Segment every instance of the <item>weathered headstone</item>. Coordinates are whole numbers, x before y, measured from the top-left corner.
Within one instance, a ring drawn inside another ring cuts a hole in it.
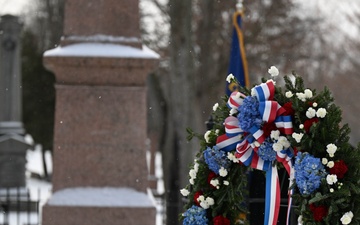
[[[139,24],[138,0],[117,1],[113,0],[75,0],[66,2],[64,34],[59,47],[44,53],[44,65],[56,75],[56,105],[54,139],[53,194],[43,209],[43,225],[98,225],[102,224],[150,225],[155,224],[156,208],[147,193],[148,177],[145,154],[146,146],[146,76],[156,66],[158,55],[150,50],[142,47]]]
[[[20,38],[22,27],[22,25],[17,17],[10,15],[5,15],[0,17],[0,188],[5,187],[18,187],[25,186],[25,177],[26,151],[29,146],[26,143],[24,139],[24,130],[22,122],[22,108],[21,85],[20,42]]]

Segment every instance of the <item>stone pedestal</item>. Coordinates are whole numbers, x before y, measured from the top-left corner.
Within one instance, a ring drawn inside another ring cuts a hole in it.
[[[0,187],[2,188],[21,187],[25,187],[26,183],[25,184],[25,179],[26,151],[30,146],[24,141],[24,136],[16,133],[8,133],[0,135]]]
[[[145,193],[138,192],[128,188],[75,188],[71,189],[67,189],[56,192],[47,204],[44,209],[45,216],[43,220],[42,224],[61,225],[82,225],[80,224],[89,225],[121,225],[154,225],[156,213],[153,209],[153,204]],[[93,205],[95,201],[97,204]]]
[[[106,187],[123,188],[130,188],[137,193],[145,193],[148,186],[146,159],[145,155],[146,145],[146,88],[145,84],[146,76],[157,63],[157,54],[149,50],[120,45],[96,43],[78,43],[51,50],[44,54],[44,63],[56,76],[56,114],[55,112],[53,189],[55,197],[58,191],[66,190],[70,191],[76,188],[95,187],[99,191]],[[82,223],[83,218],[93,214],[93,210],[100,212],[106,210],[94,201],[91,207],[76,206],[65,204],[55,205],[47,204],[44,208],[43,224],[86,224],[90,225],[99,223]],[[116,217],[123,215],[134,215],[133,219],[123,224],[155,224],[155,206],[146,203],[146,207],[115,207],[115,211],[119,210]],[[137,223],[137,210],[146,211],[152,215],[145,222]],[[104,50],[109,57],[99,56],[99,52]],[[65,212],[68,216],[63,218],[58,210]],[[106,218],[107,214],[100,213],[95,215]],[[83,217],[78,215],[84,213]],[[133,214],[128,214],[131,210]]]
[[[151,225],[155,224],[156,209],[151,197],[147,194],[148,182],[148,174],[146,162],[147,117],[146,90],[146,77],[157,65],[158,55],[145,47],[141,46],[138,25],[138,1],[88,0],[66,1],[64,36],[59,47],[44,53],[44,65],[56,75],[56,100],[54,142],[53,183],[53,195],[43,209],[43,225],[97,225],[104,224]]]

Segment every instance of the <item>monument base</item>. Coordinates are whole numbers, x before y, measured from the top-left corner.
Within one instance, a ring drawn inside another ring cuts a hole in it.
[[[72,188],[60,190],[54,193],[47,203],[43,208],[43,215],[42,224],[47,225],[117,225],[121,224],[132,225],[154,225],[156,220],[156,210],[154,202],[147,194],[128,188],[97,188],[85,187],[83,188]]]

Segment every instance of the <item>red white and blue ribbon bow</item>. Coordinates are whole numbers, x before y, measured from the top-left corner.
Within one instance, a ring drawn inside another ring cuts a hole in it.
[[[273,100],[275,92],[275,87],[273,81],[269,81],[259,85],[254,88],[255,95],[259,102],[259,111],[263,121],[265,122],[272,123],[274,122],[276,126],[282,133],[287,134],[292,134],[293,130],[292,126],[291,117],[282,115],[287,111],[277,102]],[[254,137],[260,144],[264,142],[265,139],[263,131],[258,127],[252,127],[250,130]]]
[[[217,146],[221,149],[227,151],[232,151],[236,145],[236,156],[244,165],[261,170],[266,171],[266,185],[265,208],[265,216],[264,225],[273,225],[277,224],[280,205],[280,188],[277,167],[270,161],[266,161],[260,158],[258,154],[258,146],[265,142],[266,138],[264,133],[261,127],[253,126],[248,131],[244,131],[240,128],[238,119],[234,117],[230,116],[224,122],[226,134],[218,137]],[[256,97],[259,102],[259,111],[263,121],[269,123],[274,123],[280,132],[284,134],[290,134],[293,132],[291,116],[284,116],[285,110],[277,101],[274,101],[275,88],[273,82],[270,81],[254,87],[254,92]],[[277,152],[276,160],[283,164],[289,175],[291,181],[293,177],[293,168],[291,158],[293,154],[290,148]],[[228,104],[229,108],[233,108],[238,109],[246,96],[238,92],[234,92],[229,96]],[[288,216],[287,225],[289,222],[289,216],[291,205],[291,192],[289,192],[288,211]]]

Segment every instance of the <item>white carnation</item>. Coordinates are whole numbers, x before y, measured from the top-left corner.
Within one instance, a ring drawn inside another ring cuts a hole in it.
[[[268,70],[268,73],[272,75],[271,76],[275,77],[279,75],[279,71],[275,66],[271,66]]]
[[[196,178],[197,172],[193,169],[192,168],[189,172],[190,177],[194,179]]]
[[[325,108],[319,108],[316,113],[316,116],[320,118],[324,118],[326,116],[327,112]]]
[[[227,82],[229,83],[233,82],[231,81],[235,79],[235,78],[233,74],[229,74],[226,79]]]
[[[346,225],[351,223],[353,217],[353,213],[350,211],[348,212],[347,212],[342,216],[340,220],[342,223],[342,224]]]
[[[303,93],[296,93],[296,95],[298,98],[300,100],[304,102],[306,101],[306,95]]]
[[[337,146],[331,143],[332,144],[328,144],[327,147],[327,149],[326,150],[329,155],[332,156],[334,155],[337,149]]]
[[[188,196],[190,193],[187,189],[183,188],[185,189],[181,189],[180,192],[184,197]]]
[[[297,141],[295,142],[300,143],[302,138],[304,134],[302,133],[298,133],[294,132],[292,135],[292,137]]]
[[[311,119],[311,118],[315,117],[316,113],[316,110],[314,108],[310,107],[309,107],[306,113],[307,118]]]
[[[270,135],[271,139],[276,140],[278,140],[280,135],[280,131],[278,130],[274,130],[270,132],[272,133]]]
[[[334,166],[334,161],[329,161],[327,164],[328,169],[329,168],[333,168]]]
[[[337,175],[333,174],[328,174],[326,178],[327,183],[330,185],[332,185],[336,183],[337,181]]]
[[[194,169],[197,174],[199,167],[199,162],[198,164],[196,160],[194,163]]]
[[[287,91],[285,94],[286,97],[289,98],[293,97],[293,93],[291,91]]]
[[[200,202],[200,206],[204,209],[208,209],[210,207],[208,203],[204,201],[202,202]]]
[[[219,180],[217,179],[212,179],[210,182],[211,185],[215,187],[218,187],[219,183]]]
[[[282,150],[283,150],[283,145],[281,143],[277,142],[278,143],[274,143],[272,147],[274,151],[278,152]]]
[[[286,149],[290,147],[290,143],[286,137],[284,136],[280,136],[278,140],[278,141],[282,146],[283,144],[284,149]]]
[[[301,123],[299,126],[300,129],[303,129],[304,127],[303,123],[302,125]]]
[[[298,225],[303,225],[302,215],[301,214],[298,218],[297,223],[298,221]]]
[[[189,178],[189,183],[192,185],[194,185],[194,179],[192,177],[190,180]]]
[[[227,157],[231,162],[235,157],[235,155],[230,152],[227,153]]]
[[[213,201],[215,200],[210,197],[208,197],[205,199],[206,198],[202,195],[200,195],[197,199],[197,200],[202,208],[207,209],[212,205],[214,205],[215,202]]]
[[[227,157],[229,160],[235,163],[239,163],[239,159],[235,157],[235,155],[230,152],[228,152]]]
[[[207,130],[209,131],[206,131],[204,135],[204,138],[207,144],[208,143],[210,142],[210,138],[211,130]]]
[[[315,101],[312,105],[313,107],[317,107],[318,105]]]
[[[207,197],[205,201],[205,203],[206,201],[209,206],[210,206],[215,204],[214,199],[210,197]]]
[[[205,197],[202,195],[200,195],[197,199],[198,202],[202,202],[205,201]]]
[[[218,103],[215,103],[213,107],[213,111],[216,111],[218,109],[219,105]]]
[[[326,158],[322,158],[322,163],[323,165],[327,165],[328,161],[328,159]]]
[[[313,94],[311,90],[310,89],[306,89],[304,92],[306,98],[308,98],[308,99],[313,97]]]
[[[222,177],[226,177],[228,173],[228,171],[223,167],[222,166],[219,170],[219,175]]]

